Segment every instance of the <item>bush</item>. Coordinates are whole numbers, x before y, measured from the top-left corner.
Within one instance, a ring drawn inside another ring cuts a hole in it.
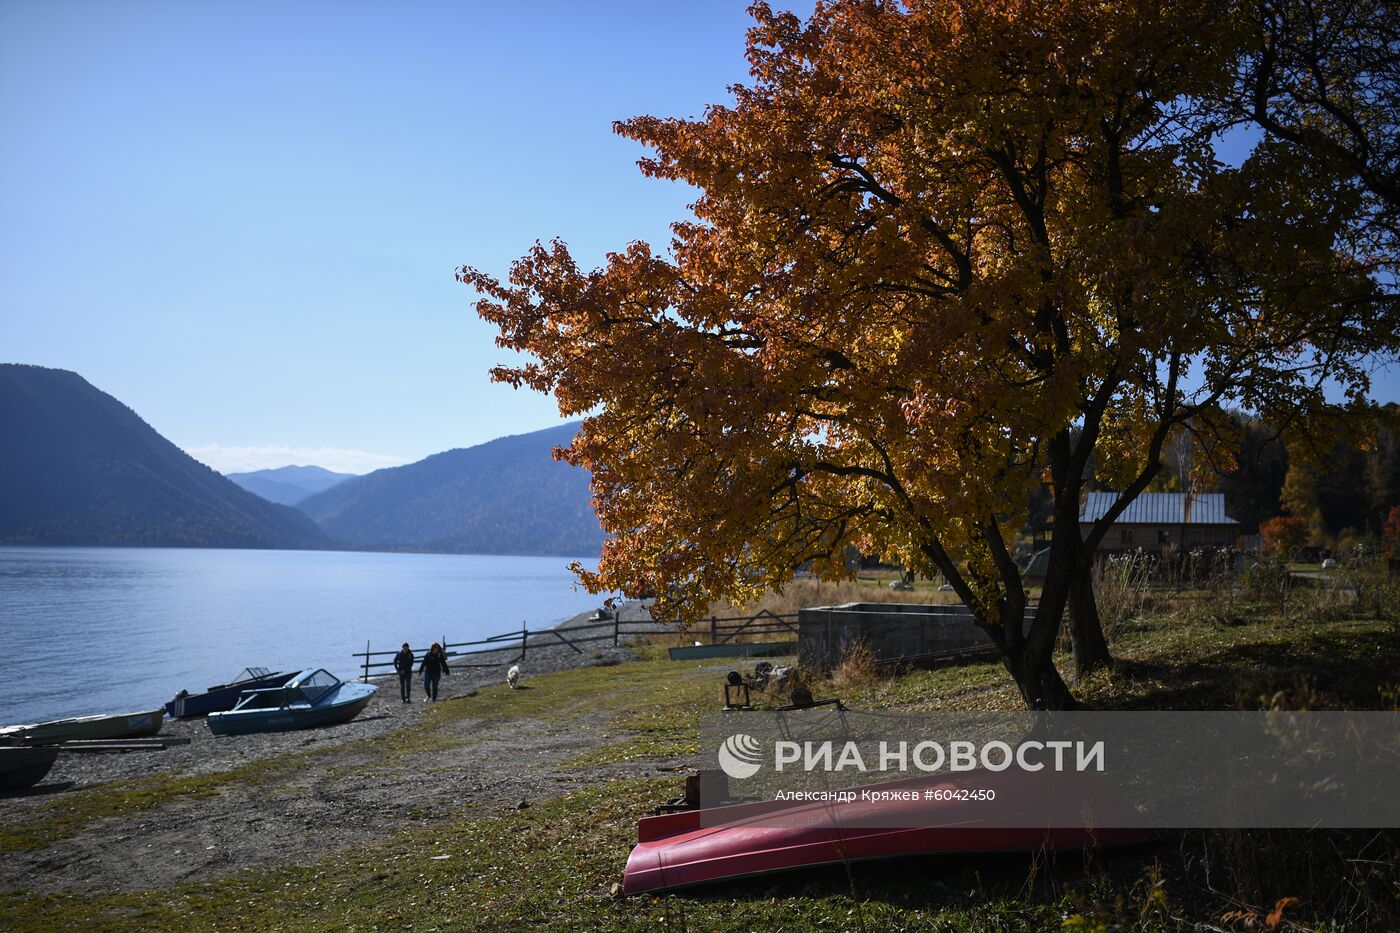
[[[1295,516],[1277,516],[1261,523],[1259,529],[1264,549],[1272,553],[1284,556],[1291,556],[1308,543],[1308,528],[1303,519]]]
[[[1383,535],[1386,556],[1391,559],[1400,559],[1400,504],[1391,508],[1384,526]]]

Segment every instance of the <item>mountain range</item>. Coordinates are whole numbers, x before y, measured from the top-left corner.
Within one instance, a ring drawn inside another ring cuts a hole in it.
[[[157,546],[417,550],[490,554],[597,555],[604,536],[592,511],[588,472],[552,460],[552,449],[569,444],[579,428],[578,422],[433,455],[416,463],[351,477],[315,467],[289,467],[223,476],[188,456],[123,404],[69,371],[17,364],[0,364],[0,543]]]
[[[383,469],[338,484],[297,504],[333,539],[354,547],[381,549],[414,549],[467,553],[512,554],[597,555],[604,537],[592,510],[588,472],[552,459],[551,450],[569,444],[580,426],[575,422],[535,432],[501,438],[471,448],[450,450],[405,466]]]
[[[322,547],[328,538],[303,512],[258,498],[184,453],[123,404],[72,372],[20,364],[0,364],[0,543],[277,548]]]
[[[311,496],[355,476],[355,474],[337,473],[318,466],[286,466],[279,468],[237,473],[226,473],[226,477],[244,489],[269,501],[285,505],[294,505]]]

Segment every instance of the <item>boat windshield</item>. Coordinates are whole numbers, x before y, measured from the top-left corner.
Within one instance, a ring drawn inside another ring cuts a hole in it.
[[[312,674],[300,680],[297,685],[305,699],[310,703],[314,703],[322,696],[340,683],[339,679],[325,670],[317,670]]]
[[[235,707],[236,710],[284,708],[295,702],[298,698],[294,691],[283,688],[270,688],[245,691]]]

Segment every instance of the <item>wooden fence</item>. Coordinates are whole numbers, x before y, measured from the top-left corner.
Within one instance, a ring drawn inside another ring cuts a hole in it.
[[[782,615],[766,610],[762,610],[752,616],[718,617],[712,616],[686,631],[686,635],[708,634],[710,644],[734,643],[738,639],[753,639],[769,635],[795,635],[798,630],[796,623],[798,617],[796,613]]]
[[[741,639],[754,639],[769,635],[797,633],[796,614],[782,615],[763,610],[751,616],[725,617],[711,616],[688,629],[651,620],[624,621],[616,617],[569,627],[531,630],[523,623],[520,629],[473,641],[449,643],[444,636],[441,642],[449,660],[474,658],[506,652],[512,652],[510,660],[469,661],[453,660],[463,668],[483,668],[507,666],[525,661],[529,650],[563,645],[580,654],[584,653],[582,645],[609,641],[617,647],[624,637],[639,635],[682,634],[693,637],[708,635],[710,644],[736,643]],[[365,651],[351,654],[361,659],[362,679],[392,671],[397,650],[373,651],[368,640]],[[416,659],[421,659],[429,648],[411,648]]]

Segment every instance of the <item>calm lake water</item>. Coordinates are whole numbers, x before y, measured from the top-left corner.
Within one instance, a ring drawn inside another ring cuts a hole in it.
[[[233,677],[246,665],[292,670],[318,665],[348,679],[356,674],[355,651],[396,649],[404,640],[418,647],[436,640],[465,641],[521,627],[542,628],[600,605],[602,599],[575,587],[568,558],[304,551],[0,547],[0,725],[85,714],[155,708],[183,688],[195,692]]]

